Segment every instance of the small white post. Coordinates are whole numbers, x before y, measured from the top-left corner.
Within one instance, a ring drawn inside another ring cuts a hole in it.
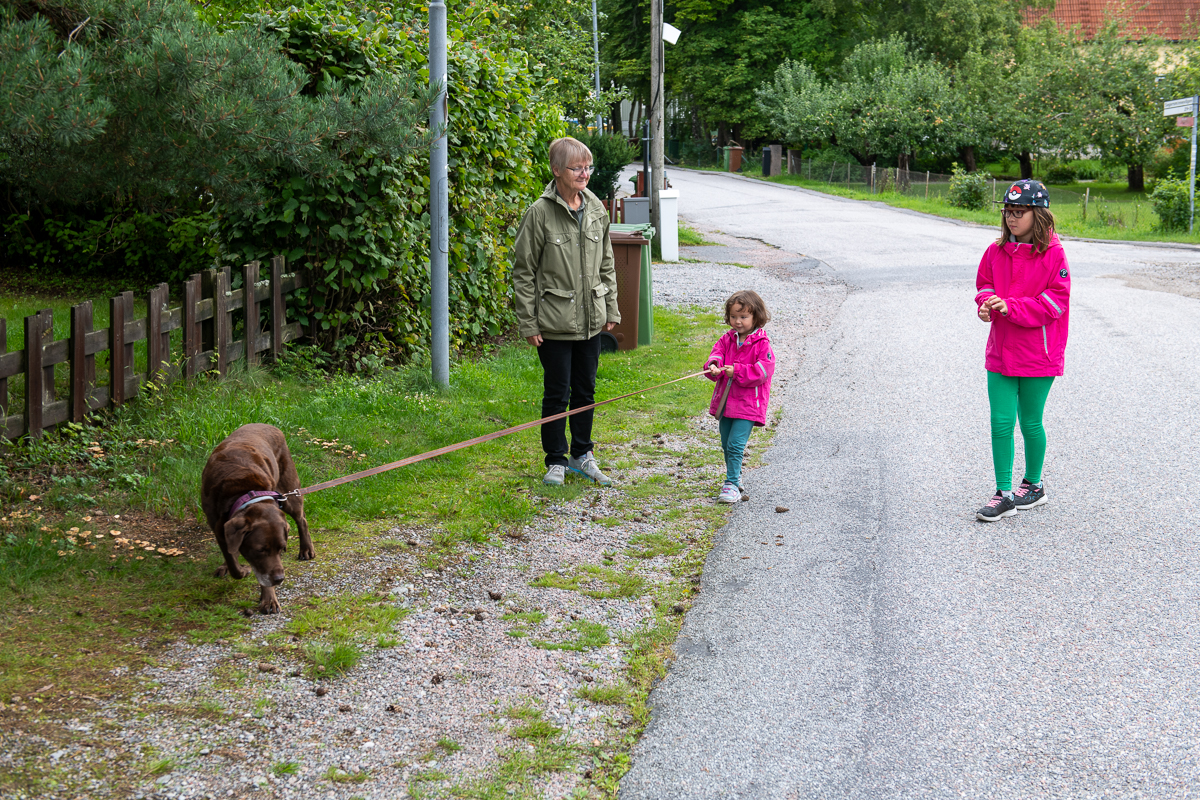
[[[659,194],[660,200],[661,229],[659,235],[661,257],[664,262],[679,262],[678,227],[678,205],[679,191],[675,189],[662,189]]]
[[[925,199],[928,200],[929,192],[929,187],[930,171],[927,170],[926,174],[925,183]]]

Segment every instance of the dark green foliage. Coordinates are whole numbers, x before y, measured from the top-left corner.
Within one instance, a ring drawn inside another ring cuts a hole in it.
[[[281,165],[308,176],[335,172],[340,154],[370,145],[397,157],[424,141],[414,123],[424,115],[409,74],[398,70],[357,86],[329,84],[327,93],[315,98],[300,95],[308,78],[298,66],[282,56],[268,33],[246,24],[221,32],[203,23],[185,0],[139,3],[132,0],[22,0],[0,8],[0,179],[16,198],[40,202],[137,201],[142,207],[174,206],[180,198],[206,193],[227,204],[251,202],[273,169]]]
[[[312,327],[316,340],[329,350],[383,354],[397,346],[410,353],[428,347],[429,281],[428,155],[423,151],[392,159],[367,147],[344,155],[340,171],[319,179],[282,169],[266,202],[250,210],[228,209],[220,224],[231,261],[239,262],[280,252],[315,275],[315,286],[300,293],[299,319]],[[475,9],[476,16],[456,15],[451,19],[450,80],[450,279],[452,346],[457,347],[503,331],[512,321],[508,276],[508,252],[522,212],[550,180],[546,154],[549,141],[564,132],[558,111],[543,102],[522,50],[494,50],[486,45],[492,36],[503,44],[508,34],[491,30],[499,15]],[[418,71],[427,60],[427,41],[419,16],[401,19],[348,4],[334,3],[294,8],[258,19],[260,25],[282,37],[285,51],[301,62],[310,79],[308,90],[319,93],[339,71],[348,82],[362,74]]]
[[[1048,184],[1066,184],[1073,183],[1077,178],[1076,172],[1069,164],[1056,164],[1046,169],[1043,177],[1043,181]]]
[[[576,129],[570,134],[589,147],[592,153],[595,170],[588,185],[592,192],[603,199],[611,198],[616,191],[621,170],[640,156],[640,150],[629,143],[625,137],[617,135],[592,132]]]
[[[35,206],[0,219],[0,235],[6,262],[11,266],[51,271],[74,276],[94,276],[127,281],[130,286],[165,282],[172,283],[216,263],[217,245],[210,231],[212,220],[211,211],[197,203],[191,213],[164,211],[144,211],[129,203],[115,207],[104,203],[93,207],[69,206]]]
[[[955,163],[946,200],[951,205],[974,210],[980,210],[985,209],[989,201],[989,177],[981,172],[968,173],[964,168]]]

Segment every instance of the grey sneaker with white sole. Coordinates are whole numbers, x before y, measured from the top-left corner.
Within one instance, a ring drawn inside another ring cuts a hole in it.
[[[568,457],[568,467],[571,471],[581,475],[593,481],[602,486],[612,486],[612,480],[601,471],[592,453],[588,452],[581,458]]]
[[[565,479],[566,467],[562,465],[557,464],[549,466],[543,480],[543,484],[554,486],[562,486]]]

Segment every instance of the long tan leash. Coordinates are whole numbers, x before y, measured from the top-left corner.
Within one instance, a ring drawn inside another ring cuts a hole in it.
[[[640,394],[654,390],[695,377],[705,375],[706,371],[705,370],[612,398],[477,437],[403,459],[287,493],[297,493],[302,496],[409,465],[535,427]]]

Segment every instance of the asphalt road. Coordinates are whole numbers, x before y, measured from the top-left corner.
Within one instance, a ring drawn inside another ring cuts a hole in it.
[[[1200,251],[1065,241],[1074,279],[1066,375],[1056,381],[1046,409],[1048,505],[997,523],[976,523],[973,512],[993,493],[983,352],[988,328],[973,315],[974,273],[993,231],[888,208],[717,175],[671,171],[683,216],[703,226],[773,244],[853,287],[828,328],[801,343],[775,341],[776,348],[803,347],[805,356],[783,392],[784,415],[766,465],[747,477],[753,501],[739,505],[706,564],[701,593],[685,624],[672,671],[652,694],[653,718],[619,792],[622,798],[1179,798],[1200,796],[1200,501],[1197,351],[1200,340],[1200,299],[1129,288],[1113,277],[1151,264],[1200,262]],[[1016,477],[1024,455],[1018,432]]]

